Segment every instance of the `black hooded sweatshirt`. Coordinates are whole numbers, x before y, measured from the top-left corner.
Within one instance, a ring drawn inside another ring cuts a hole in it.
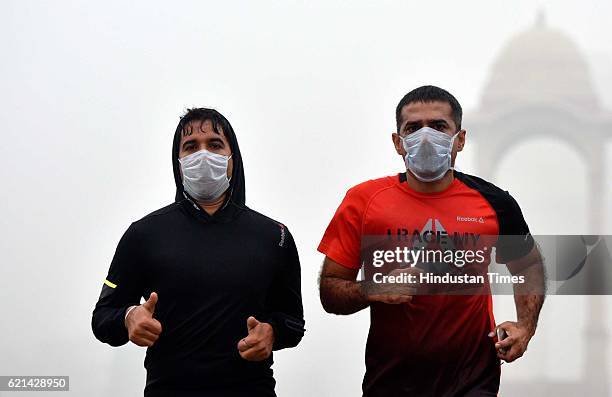
[[[147,299],[151,292],[157,292],[158,298],[154,316],[162,325],[163,330],[155,344],[147,349],[144,365],[147,371],[146,386],[144,392],[145,397],[168,396],[182,397],[201,396],[274,396],[275,383],[272,372],[272,355],[264,361],[252,362],[241,359],[236,344],[248,334],[246,320],[250,316],[271,324],[275,334],[274,350],[296,346],[303,336],[304,326],[298,253],[292,236],[287,227],[245,206],[245,190],[243,164],[235,134],[228,121],[219,113],[210,109],[200,109],[195,118],[211,120],[215,126],[220,125],[232,148],[233,170],[228,194],[222,207],[211,216],[205,211],[183,190],[178,159],[180,137],[183,127],[189,120],[182,119],[175,133],[172,152],[172,160],[176,189],[175,202],[150,214],[131,224],[120,240],[92,316],[92,329],[97,339],[113,346],[123,345],[129,340],[124,318],[127,307],[140,304],[141,297]]]

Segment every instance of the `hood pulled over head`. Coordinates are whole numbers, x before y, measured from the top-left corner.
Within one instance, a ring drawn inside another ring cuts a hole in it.
[[[184,199],[184,190],[182,181],[180,164],[178,160],[179,156],[181,136],[187,125],[193,121],[199,121],[201,122],[209,120],[212,124],[215,132],[221,130],[229,143],[232,155],[233,165],[233,169],[227,195],[225,202],[229,201],[241,207],[245,205],[245,183],[243,163],[240,151],[234,130],[228,120],[220,113],[214,109],[204,108],[193,108],[188,110],[181,118],[175,131],[172,148],[172,161],[173,171],[176,188],[175,201],[177,202]]]

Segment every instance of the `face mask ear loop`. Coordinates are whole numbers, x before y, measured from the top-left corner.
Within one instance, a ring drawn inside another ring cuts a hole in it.
[[[230,186],[229,191],[225,204],[223,205],[221,209],[223,209],[230,203],[232,196],[233,191],[233,187]],[[232,158],[233,154],[231,154],[227,160],[229,165],[229,160]],[[232,177],[230,176],[228,179],[228,183],[231,182]]]
[[[229,160],[232,158],[233,154],[232,154],[228,157],[227,162],[228,160],[228,166],[229,164]],[[232,178],[231,176],[228,178],[228,182],[230,182]]]
[[[451,149],[454,143],[455,138],[458,136],[461,131],[460,129],[459,131],[452,136],[451,141]]]
[[[449,169],[455,171],[455,167],[451,164],[450,164],[452,161],[452,149],[454,145],[454,141],[461,131],[460,129],[457,133],[455,133],[451,139],[450,148],[449,167]]]

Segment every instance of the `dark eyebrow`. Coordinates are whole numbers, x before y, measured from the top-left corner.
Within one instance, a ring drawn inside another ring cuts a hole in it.
[[[420,121],[413,121],[411,122],[407,122],[404,126],[402,130],[404,131],[410,126],[415,126],[422,125],[422,122]]]
[[[429,124],[439,123],[443,123],[447,125],[449,125],[447,121],[443,119],[435,119],[433,120],[429,120]]]
[[[221,144],[225,145],[225,142],[219,137],[214,137],[209,140],[209,143],[223,143]]]
[[[189,139],[183,142],[182,146],[183,148],[184,149],[188,144],[195,143],[196,139],[194,138],[190,139]]]

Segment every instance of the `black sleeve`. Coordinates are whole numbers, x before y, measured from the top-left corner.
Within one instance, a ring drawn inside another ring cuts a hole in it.
[[[139,239],[138,241],[136,234],[133,222],[122,237],[118,244],[99,298],[92,315],[92,330],[97,339],[112,346],[119,346],[127,343],[129,339],[127,330],[124,324],[124,318],[126,310],[129,306],[138,305],[143,294],[142,279],[138,267],[139,261],[142,260]]]
[[[518,204],[512,196],[506,191],[502,201],[500,200],[502,204],[497,212],[499,225],[499,237],[496,246],[496,261],[499,263],[506,263],[520,258],[528,254],[532,249],[534,245],[534,240],[530,233],[529,229]]]
[[[305,331],[304,327],[305,323],[303,314],[303,310],[301,294],[301,283],[300,264],[297,249],[293,237],[285,226],[283,232],[287,234],[284,249],[284,263],[281,264],[281,270],[277,275],[273,283],[271,292],[268,299],[269,314],[266,321],[272,325],[275,335],[275,340],[273,346],[273,350],[279,350],[284,348],[293,347],[299,343],[303,336]]]

